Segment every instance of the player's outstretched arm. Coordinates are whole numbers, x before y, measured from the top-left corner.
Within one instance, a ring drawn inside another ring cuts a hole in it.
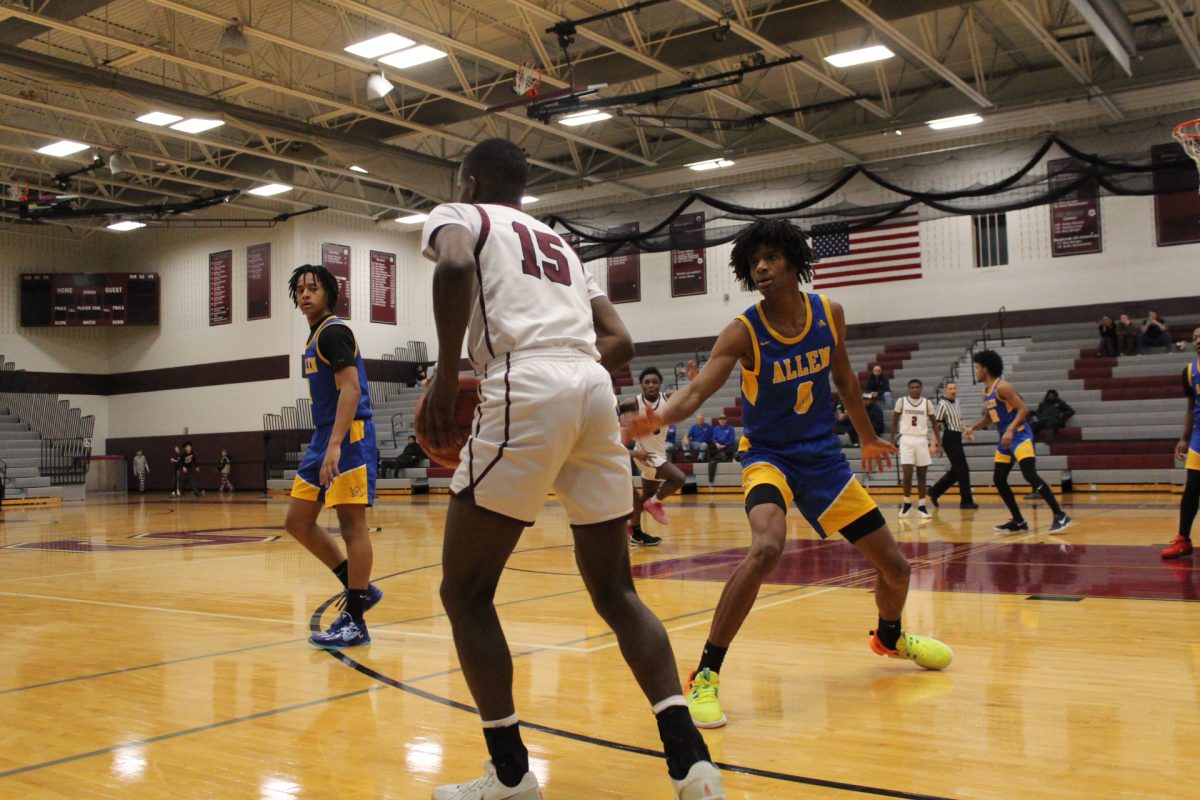
[[[597,338],[596,345],[601,357],[600,362],[611,374],[630,362],[636,353],[632,338],[616,310],[607,296],[600,295],[591,298],[591,304],[593,323]]]
[[[1196,399],[1191,387],[1189,367],[1184,368],[1182,375],[1184,391],[1187,397],[1187,404],[1183,431],[1180,439],[1175,446],[1175,459],[1182,461],[1186,461],[1194,424],[1194,411]]]
[[[464,338],[477,292],[475,241],[469,230],[461,225],[445,225],[438,230],[431,247],[437,257],[433,279],[433,304],[438,340],[438,359],[436,371],[430,382],[422,412],[414,422],[423,438],[438,450],[455,449],[463,444],[454,413],[454,408],[458,392],[458,368]]]
[[[838,340],[833,352],[832,377],[846,410],[859,437],[863,466],[871,471],[891,465],[891,457],[897,452],[895,446],[879,437],[875,432],[865,409],[857,374],[853,370],[845,345],[845,327],[844,310],[840,304],[831,300],[830,306],[838,336]]]

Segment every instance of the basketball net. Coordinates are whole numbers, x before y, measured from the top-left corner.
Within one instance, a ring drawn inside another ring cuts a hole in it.
[[[1177,125],[1173,130],[1173,137],[1183,148],[1186,154],[1200,167],[1200,118]]]
[[[542,80],[542,70],[533,60],[527,59],[519,65],[514,76],[513,84],[514,92],[519,95],[530,97],[536,96]]]

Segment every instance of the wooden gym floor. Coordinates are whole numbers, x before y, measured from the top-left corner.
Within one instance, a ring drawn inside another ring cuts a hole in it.
[[[374,644],[334,657],[305,644],[316,609],[327,624],[337,581],[282,531],[283,500],[208,497],[194,501],[119,496],[43,509],[4,510],[0,524],[0,613],[7,622],[0,669],[0,798],[426,798],[437,783],[476,777],[486,754],[437,595],[445,496],[386,498],[370,514],[382,602],[369,616]],[[822,542],[793,514],[790,549],[729,654],[722,677],[728,728],[704,733],[715,759],[725,766],[729,798],[1147,798],[1200,796],[1194,753],[1200,744],[1200,573],[1189,559],[1163,564],[1156,550],[1175,533],[1178,495],[1074,495],[1075,523],[1065,536],[1048,537],[1045,507],[1024,502],[1038,531],[1010,538],[990,531],[1005,518],[995,497],[983,496],[980,512],[960,512],[953,497],[932,522],[899,521],[890,498],[884,509],[916,567],[905,627],[947,640],[957,652],[951,669],[937,674],[872,655],[866,637],[876,618],[866,563],[840,538]],[[575,570],[563,511],[550,501],[511,561],[497,599],[516,659],[516,691],[533,762],[550,800],[671,797],[654,722],[606,628],[592,611]],[[662,547],[632,551],[639,591],[670,629],[681,673],[695,665],[721,585],[749,541],[738,498],[693,496],[667,504],[673,519]]]

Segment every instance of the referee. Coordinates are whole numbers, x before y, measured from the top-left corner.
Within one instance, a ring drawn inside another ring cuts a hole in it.
[[[930,492],[929,499],[935,507],[939,506],[938,498],[958,482],[960,489],[960,509],[977,509],[978,505],[973,500],[969,469],[963,447],[963,429],[960,409],[957,400],[957,383],[951,382],[944,387],[944,395],[939,404],[934,415],[935,420],[943,424],[942,446],[951,463],[951,469],[935,483]]]

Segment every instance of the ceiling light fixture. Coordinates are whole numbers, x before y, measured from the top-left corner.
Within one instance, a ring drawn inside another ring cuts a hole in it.
[[[854,50],[828,55],[824,60],[837,68],[844,68],[891,58],[895,55],[890,49],[882,45],[875,45]]]
[[[399,69],[405,69],[446,57],[446,52],[424,45],[419,45],[378,58],[380,62]]]
[[[393,84],[387,79],[382,70],[380,70],[368,77],[367,86],[367,97],[372,100],[377,100],[387,96],[394,88]]]
[[[225,123],[220,120],[197,118],[190,118],[174,124],[170,125],[170,129],[191,134],[198,134],[224,125]]]
[[[586,111],[577,112],[563,117],[558,120],[559,123],[568,126],[579,126],[609,119],[613,116],[603,111],[593,110],[584,110]]]
[[[526,195],[521,198],[521,205],[530,205],[539,202],[539,198],[530,195]]]
[[[250,50],[250,46],[240,24],[236,22],[225,29],[219,44],[220,52],[230,56],[243,56]]]
[[[718,158],[692,163],[685,165],[690,169],[696,171],[707,171],[732,166],[736,162],[722,158]]]
[[[253,188],[248,190],[248,194],[267,197],[276,195],[284,192],[291,191],[292,187],[283,184],[273,183]]]
[[[412,40],[394,33],[387,33],[353,44],[344,48],[346,52],[368,59],[375,59],[383,55],[412,46],[416,43]]]
[[[428,214],[422,213],[417,213],[406,216],[397,218],[396,222],[401,224],[412,225],[422,223],[428,218]]]
[[[179,122],[184,117],[166,112],[155,111],[148,113],[136,118],[136,121],[146,124],[157,126],[161,126]]]
[[[113,231],[124,232],[138,229],[146,226],[145,223],[131,220],[125,220],[108,224],[106,228]]]
[[[37,149],[37,152],[45,155],[57,157],[64,157],[88,149],[90,145],[84,144],[69,140],[62,140]]]
[[[357,165],[349,165],[348,169],[355,172],[363,174],[369,174],[367,170]]]
[[[932,120],[926,123],[928,127],[934,130],[942,130],[979,124],[983,122],[983,118],[977,114],[972,113],[968,114]]]

